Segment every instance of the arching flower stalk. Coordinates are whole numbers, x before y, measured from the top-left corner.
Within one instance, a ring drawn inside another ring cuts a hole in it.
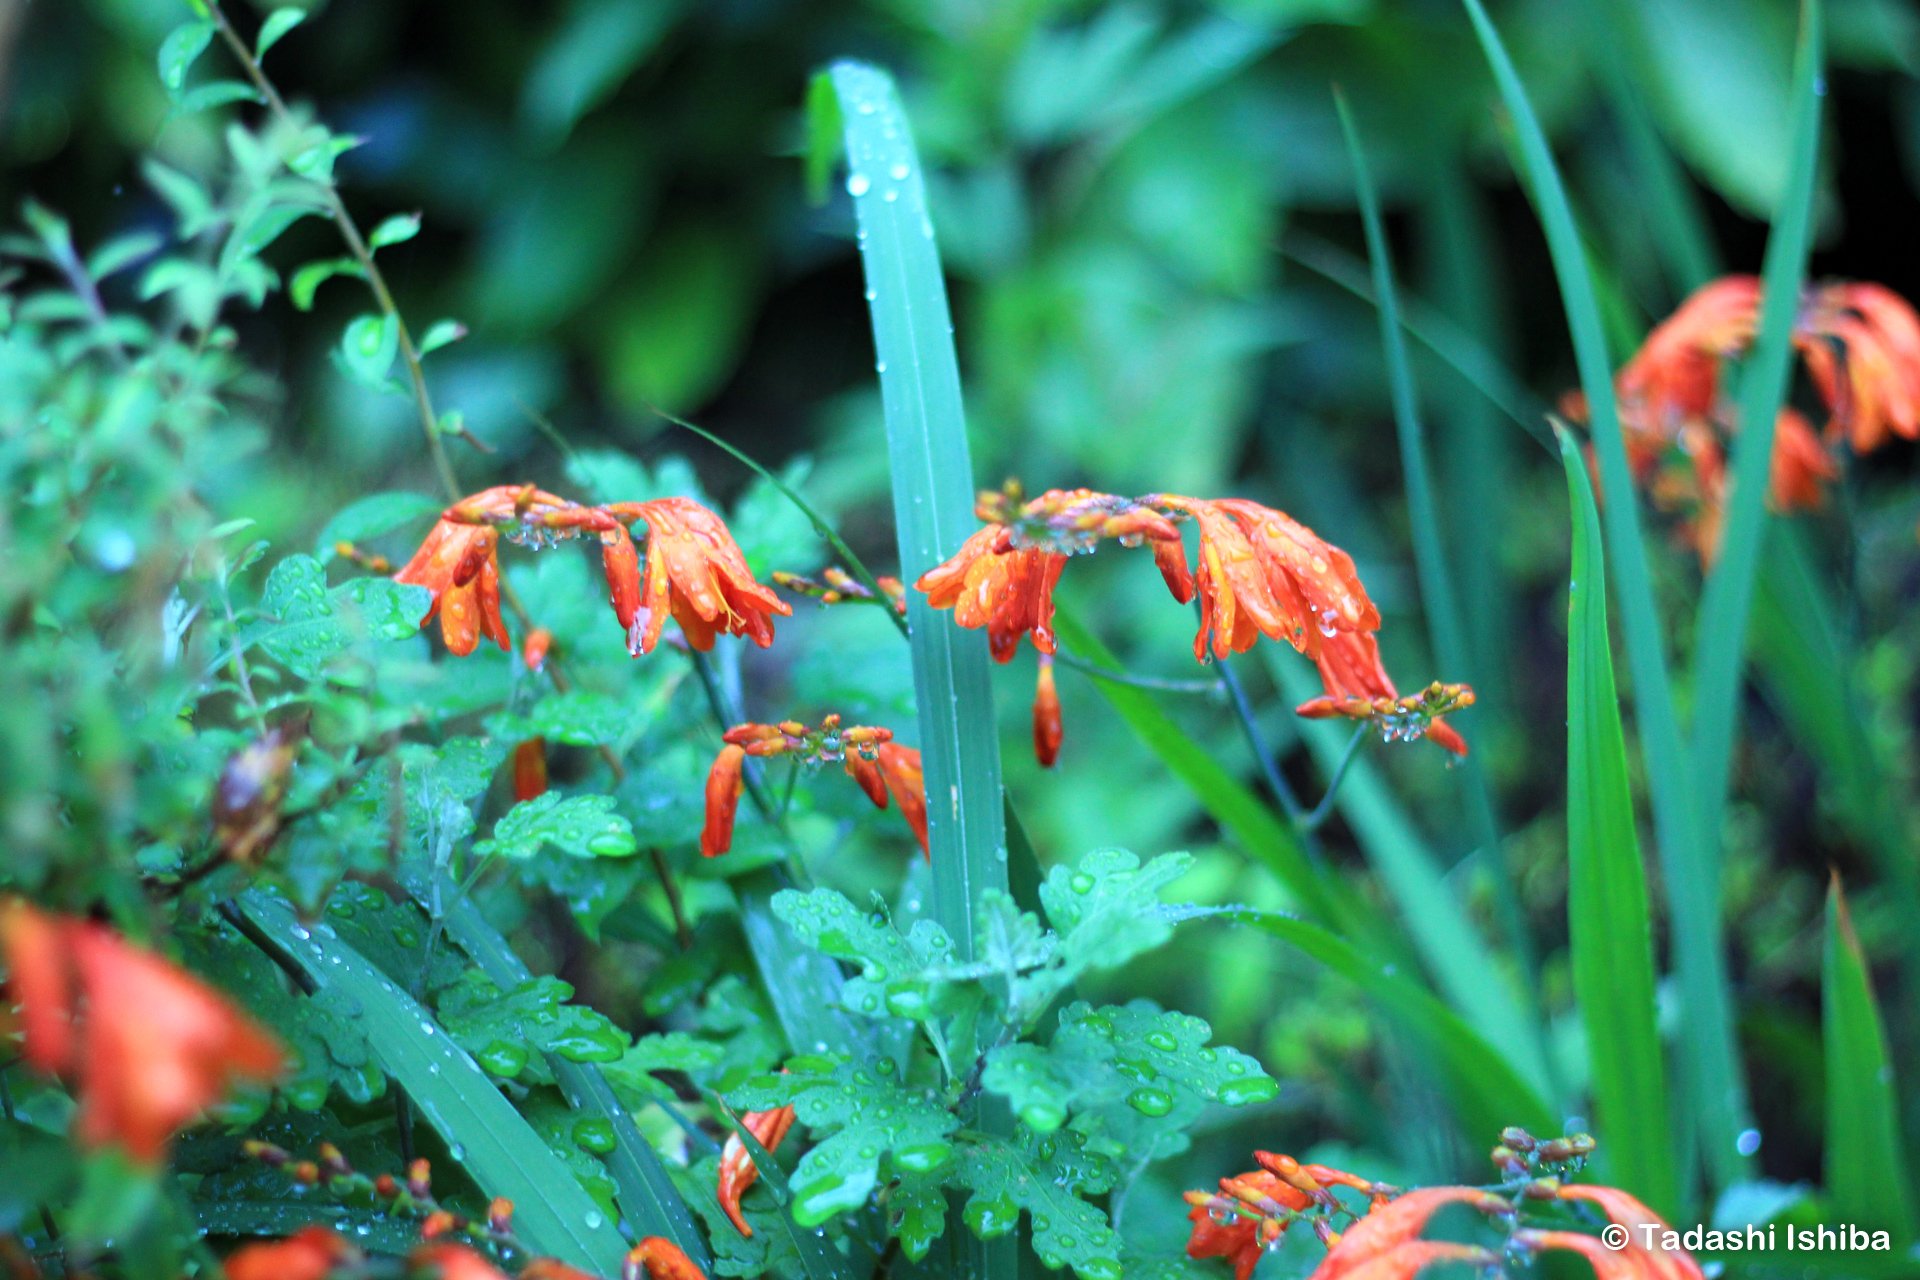
[[[896,578],[882,574],[874,580],[880,591],[878,595],[843,570],[830,565],[822,572],[820,581],[795,573],[775,571],[770,575],[777,585],[795,593],[817,600],[824,605],[847,603],[876,603],[882,600],[897,613],[904,614],[906,610],[904,585]]]
[[[714,857],[729,851],[739,798],[744,786],[745,757],[788,756],[811,768],[838,761],[878,809],[888,808],[890,798],[898,802],[923,851],[930,856],[920,751],[893,743],[890,729],[864,726],[841,726],[839,715],[833,713],[814,729],[797,722],[735,725],[723,735],[724,745],[710,768],[705,790],[705,818],[701,844],[702,856]]]
[[[716,634],[745,635],[764,648],[773,642],[772,616],[789,616],[792,609],[753,576],[722,518],[699,504],[677,497],[589,506],[573,503],[530,485],[494,487],[468,497],[446,509],[415,555],[394,577],[396,581],[428,587],[433,597],[422,626],[439,614],[443,640],[454,655],[469,655],[483,634],[505,650],[511,646],[501,612],[497,544],[501,537],[537,550],[589,534],[600,540],[610,602],[633,657],[652,651],[669,616],[679,623],[690,647],[710,651]],[[645,571],[629,528],[646,526]]]
[[[1201,663],[1247,651],[1262,637],[1285,642],[1317,663],[1327,694],[1302,706],[1301,715],[1346,715],[1374,722],[1389,740],[1429,736],[1455,755],[1466,755],[1466,741],[1437,717],[1473,704],[1470,687],[1437,683],[1414,697],[1402,698],[1380,664],[1373,637],[1382,622],[1349,556],[1283,512],[1243,499],[1210,500],[1165,493],[1128,498],[1085,490],[1051,490],[1028,502],[1011,481],[1005,490],[980,493],[976,512],[986,523],[950,560],[923,575],[916,584],[933,608],[952,608],[959,626],[987,629],[994,659],[1009,662],[1024,634],[1044,656],[1055,653],[1052,594],[1069,555],[1090,552],[1109,537],[1126,546],[1152,545],[1155,563],[1176,602],[1200,601],[1201,620],[1193,648]],[[1037,757],[1050,764],[1047,733],[1057,733],[1057,697],[1048,718],[1050,675],[1043,670],[1034,710]],[[1189,520],[1199,529],[1197,571],[1188,564],[1177,523]]]

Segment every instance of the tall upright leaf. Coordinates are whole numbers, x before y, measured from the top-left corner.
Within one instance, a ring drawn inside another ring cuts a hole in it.
[[[1775,423],[1789,385],[1792,331],[1797,316],[1811,233],[1824,79],[1822,72],[1822,10],[1820,0],[1803,0],[1794,85],[1795,135],[1788,181],[1768,242],[1763,273],[1763,309],[1757,339],[1742,374],[1738,423],[1718,561],[1708,578],[1698,618],[1694,675],[1694,720],[1691,737],[1693,777],[1699,802],[1698,822],[1709,867],[1717,869],[1721,818],[1725,804],[1733,739],[1736,730],[1747,629],[1765,521]],[[1709,884],[1717,888],[1717,872],[1709,871]]]
[[[1604,511],[1605,537],[1632,677],[1638,734],[1646,766],[1674,938],[1674,953],[1689,1030],[1684,1045],[1689,1059],[1686,1070],[1712,1181],[1721,1187],[1745,1175],[1751,1161],[1740,1145],[1750,1123],[1745,1084],[1738,1062],[1712,875],[1714,861],[1705,849],[1691,792],[1690,762],[1681,736],[1632,477],[1619,420],[1610,363],[1590,264],[1550,147],[1505,46],[1479,0],[1462,0],[1492,69],[1500,96],[1514,127],[1524,180],[1546,235],[1570,329],[1604,491],[1612,497]]]
[[[1678,1191],[1667,1133],[1667,1094],[1656,1010],[1651,914],[1635,824],[1627,757],[1611,661],[1600,525],[1583,454],[1569,434],[1560,441],[1572,509],[1572,567],[1569,588],[1567,723],[1568,908],[1574,988],[1587,1038],[1597,1123],[1614,1179],[1667,1217],[1675,1214]]]
[[[1872,989],[1869,970],[1836,872],[1832,880],[1827,906],[1822,991],[1827,1103],[1825,1177],[1836,1218],[1873,1230],[1889,1230],[1896,1250],[1914,1239],[1916,1229],[1911,1186],[1906,1166],[1895,1082],[1882,1019]]]
[[[908,123],[889,75],[877,67],[841,61],[829,71],[843,125],[849,173],[846,190],[854,197],[886,421],[902,579],[910,583],[952,555],[975,529],[973,480],[948,302],[919,162]],[[999,753],[985,636],[960,629],[949,614],[928,609],[923,594],[909,590],[909,620],[934,877],[934,914],[963,951],[971,952],[973,909],[983,891],[1008,887]]]

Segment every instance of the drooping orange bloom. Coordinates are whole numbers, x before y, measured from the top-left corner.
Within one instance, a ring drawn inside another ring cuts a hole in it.
[[[1890,432],[1909,439],[1920,437],[1920,320],[1906,301],[1885,287],[1870,283],[1833,283],[1812,291],[1796,326],[1795,340],[1810,374],[1832,414],[1828,435],[1846,437],[1857,454],[1869,452],[1883,444]]]
[[[163,959],[129,944],[105,926],[70,917],[46,915],[17,900],[0,907],[0,943],[7,959],[11,998],[22,1007],[25,1058],[42,1072],[75,1076],[78,1100],[77,1137],[89,1148],[117,1142],[142,1164],[160,1162],[171,1135],[220,1097],[234,1079],[270,1082],[279,1072],[283,1056],[272,1038],[224,998]]]
[[[1514,1245],[1533,1253],[1549,1249],[1558,1249],[1580,1253],[1592,1265],[1597,1280],[1654,1280],[1644,1256],[1631,1249],[1614,1250],[1607,1247],[1597,1238],[1576,1232],[1555,1230],[1523,1229],[1514,1233],[1511,1239]]]
[[[994,548],[1005,529],[991,524],[972,535],[951,559],[922,575],[915,586],[927,595],[930,608],[953,608],[956,624],[971,629],[986,626],[993,658],[1002,663],[1010,661],[1022,635],[1031,633],[1035,647],[1042,653],[1053,654],[1057,643],[1052,627],[1053,607],[1052,594],[1067,557],[1034,548],[998,551]]]
[[[1341,1237],[1308,1280],[1334,1280],[1359,1274],[1362,1267],[1401,1245],[1416,1238],[1436,1211],[1449,1203],[1465,1203],[1486,1211],[1507,1212],[1512,1207],[1500,1196],[1467,1186],[1439,1186],[1410,1191],[1369,1212]]]
[[[706,820],[702,836],[702,854],[715,857],[730,849],[733,824],[743,783],[744,757],[792,756],[805,765],[819,766],[838,760],[876,807],[886,809],[890,797],[898,801],[924,852],[928,850],[924,787],[918,750],[891,743],[891,730],[868,726],[842,726],[838,715],[828,715],[816,729],[794,721],[771,725],[747,723],[732,727],[722,736],[726,744],[711,766],[706,785]]]
[[[1343,717],[1374,722],[1389,739],[1426,737],[1456,756],[1466,756],[1469,749],[1464,739],[1441,718],[1444,713],[1474,704],[1474,695],[1470,686],[1434,683],[1417,694],[1402,698],[1380,661],[1376,639],[1369,632],[1339,632],[1323,641],[1317,663],[1326,692],[1297,706],[1295,714],[1312,719]]]
[[[450,652],[462,657],[471,653],[483,633],[506,651],[512,646],[499,610],[500,601],[497,554],[498,532],[491,526],[457,522],[443,516],[411,560],[393,578],[399,583],[425,586],[433,593],[429,607],[419,622],[422,628],[439,613],[443,640]]]
[[[1641,1256],[1644,1275],[1651,1280],[1702,1280],[1703,1273],[1694,1258],[1683,1249],[1671,1251],[1660,1248],[1646,1249],[1646,1227],[1653,1226],[1656,1239],[1667,1230],[1667,1224],[1650,1208],[1628,1193],[1617,1188],[1585,1184],[1563,1184],[1557,1194],[1561,1200],[1584,1200],[1598,1205],[1611,1221],[1627,1229],[1628,1243],[1624,1252]]]
[[[1063,725],[1061,709],[1053,673],[1053,661],[1050,655],[1042,654],[1039,660],[1036,690],[1032,711],[1033,736],[1036,759],[1043,768],[1050,768],[1055,764],[1063,738]]]
[[[1760,280],[1752,276],[1728,276],[1697,289],[1667,320],[1658,325],[1615,379],[1623,427],[1650,449],[1654,441],[1673,440],[1685,423],[1709,418],[1716,408],[1722,365],[1750,345],[1758,324]]]
[[[758,1169],[737,1133],[730,1133],[724,1146],[717,1178],[717,1196],[723,1210],[743,1236],[751,1237],[754,1232],[740,1209],[740,1199],[759,1177]],[[786,1106],[770,1111],[749,1112],[740,1118],[742,1124],[768,1152],[776,1151],[795,1121],[795,1107]]]
[[[1819,509],[1824,504],[1825,486],[1841,474],[1838,464],[1804,416],[1789,406],[1782,409],[1776,421],[1774,450],[1770,462],[1770,493],[1774,510],[1784,513]]]
[[[411,1270],[441,1280],[508,1280],[505,1276],[484,1257],[470,1248],[449,1242],[433,1242],[416,1247],[407,1257]]]
[[[1231,1178],[1220,1178],[1218,1195],[1190,1191],[1185,1197],[1191,1206],[1188,1217],[1193,1224],[1186,1250],[1188,1256],[1196,1260],[1219,1256],[1234,1267],[1236,1280],[1248,1280],[1264,1251],[1284,1234],[1288,1220],[1283,1214],[1308,1208],[1311,1198],[1266,1170],[1257,1170]],[[1251,1214],[1239,1211],[1237,1204],[1244,1204],[1257,1212]]]
[[[1283,513],[1240,498],[1212,501],[1162,494],[1152,500],[1195,519],[1201,536],[1197,588],[1205,610],[1195,642],[1196,658],[1204,661],[1210,649],[1215,660],[1250,649],[1260,634],[1291,644],[1297,650],[1317,659],[1323,639],[1337,634],[1378,629],[1380,617],[1360,582],[1350,557]],[[1156,547],[1156,557],[1176,599],[1191,598],[1183,557],[1176,567]]]
[[[546,745],[543,737],[534,737],[520,742],[515,747],[512,759],[513,790],[516,801],[526,801],[544,794],[548,788],[548,777],[546,759]]]
[[[711,767],[705,785],[705,818],[701,840],[701,852],[704,857],[719,857],[730,849],[733,828],[743,784],[744,748],[729,742],[722,748]]]
[[[625,620],[630,654],[651,653],[668,615],[680,624],[690,646],[699,651],[711,650],[716,634],[746,635],[763,649],[773,642],[772,615],[791,616],[791,607],[754,579],[741,551],[721,517],[689,499],[673,497],[639,503],[611,504],[605,509],[620,518],[644,520],[649,532],[644,576],[633,618]],[[616,614],[622,610],[624,585],[613,588]]]
[[[244,1245],[226,1257],[222,1265],[228,1280],[322,1280],[338,1265],[357,1263],[361,1255],[355,1247],[331,1230],[318,1226],[309,1226],[283,1240]]]
[[[642,1239],[634,1249],[630,1251],[623,1265],[621,1280],[640,1280],[643,1274],[649,1280],[706,1280],[704,1273],[672,1242],[662,1237],[650,1236]]]

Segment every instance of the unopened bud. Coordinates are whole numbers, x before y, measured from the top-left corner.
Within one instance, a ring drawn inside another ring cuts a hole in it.
[[[487,1221],[489,1230],[497,1234],[507,1234],[511,1229],[511,1222],[514,1206],[512,1201],[504,1197],[496,1197],[491,1202],[488,1209]]]
[[[1552,1177],[1530,1180],[1521,1190],[1521,1195],[1528,1199],[1551,1200],[1557,1199],[1560,1186],[1560,1179]]]
[[[1595,1140],[1588,1134],[1580,1133],[1551,1140],[1541,1145],[1538,1151],[1539,1158],[1545,1163],[1563,1163],[1571,1160],[1582,1159],[1592,1154],[1596,1145]]]
[[[1505,1144],[1492,1149],[1489,1157],[1496,1168],[1509,1177],[1522,1175],[1527,1172],[1528,1166],[1526,1160],[1515,1150]]]
[[[436,1210],[428,1215],[421,1224],[420,1233],[422,1240],[432,1240],[455,1229],[458,1221],[453,1214],[445,1210]]]
[[[322,1168],[330,1178],[351,1175],[352,1169],[338,1148],[330,1143],[321,1143],[318,1149],[319,1162]]]
[[[621,1267],[620,1280],[646,1280],[645,1260],[640,1249],[635,1248],[626,1255]]]
[[[312,1161],[302,1161],[292,1166],[292,1176],[294,1180],[304,1186],[310,1186],[317,1185],[320,1179],[318,1166]]]
[[[430,1162],[424,1158],[418,1158],[409,1165],[406,1174],[406,1187],[410,1194],[419,1199],[425,1199],[430,1195],[431,1183]]]
[[[1339,1243],[1342,1237],[1340,1232],[1334,1230],[1329,1221],[1325,1218],[1315,1217],[1312,1222],[1316,1236],[1325,1247],[1330,1250]]]
[[[375,1195],[388,1201],[397,1198],[401,1190],[392,1175],[383,1173],[376,1178],[373,1185]]]
[[[272,1167],[278,1168],[285,1165],[291,1159],[288,1152],[274,1144],[255,1140],[249,1140],[243,1143],[242,1152],[249,1158],[258,1160]]]
[[[1515,1126],[1510,1126],[1503,1129],[1500,1134],[1500,1143],[1521,1152],[1531,1151],[1538,1143],[1525,1129]]]

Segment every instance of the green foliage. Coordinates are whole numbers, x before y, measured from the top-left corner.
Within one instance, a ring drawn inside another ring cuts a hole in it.
[[[1888,1230],[1897,1248],[1912,1240],[1916,1230],[1907,1161],[1899,1137],[1894,1072],[1884,1027],[1861,946],[1836,875],[1828,896],[1822,976],[1823,1037],[1826,1060],[1826,1177],[1835,1211],[1871,1230]]]
[[[623,857],[635,853],[637,846],[628,820],[612,812],[615,800],[609,796],[562,797],[558,792],[549,792],[516,805],[495,825],[492,836],[475,844],[474,853],[482,857],[498,855],[513,859],[528,859],[550,844],[573,857]]]

